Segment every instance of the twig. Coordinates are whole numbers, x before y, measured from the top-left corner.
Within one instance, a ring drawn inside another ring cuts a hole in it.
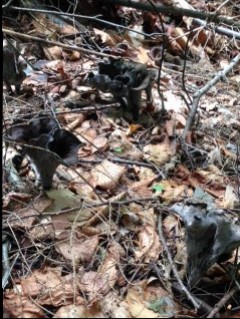
[[[240,27],[240,24],[236,23],[235,19],[230,19],[219,16],[215,13],[210,14],[201,12],[191,9],[187,9],[169,6],[156,5],[157,11],[161,13],[169,14],[177,16],[183,16],[193,17],[195,22],[199,24],[205,28],[209,29],[208,21],[217,23],[223,22],[226,25],[233,25],[236,27]],[[26,8],[11,6],[11,10],[36,12],[43,13],[47,14],[48,13],[55,15],[64,16],[64,20],[68,17],[78,18],[98,22],[107,25],[109,25],[136,33],[142,34],[142,35],[150,37],[156,35],[155,33],[147,34],[141,31],[133,30],[130,28],[107,21],[100,19],[97,17],[92,17],[64,12],[52,11],[44,9],[44,10],[36,8]],[[116,0],[115,4],[121,4],[125,6],[152,12],[156,11],[151,5],[140,3],[128,1],[128,3],[124,0]],[[214,31],[220,34],[223,34],[230,37],[235,37],[236,39],[240,39],[240,33],[233,30],[228,29],[220,27],[215,27]],[[104,2],[112,2],[112,0],[104,0]],[[206,22],[202,20],[209,20]],[[122,3],[116,3],[122,1]]]
[[[94,106],[89,106],[78,108],[71,109],[64,111],[55,111],[56,116],[57,115],[73,113],[89,113],[91,112],[104,110],[114,108],[118,108],[120,107],[120,103],[116,102],[118,103],[113,103],[105,105],[95,104],[96,103],[91,104]],[[34,116],[39,114],[39,110],[38,112],[31,112],[31,116],[34,117]],[[18,114],[18,119],[22,117],[24,120],[25,116],[26,115],[22,114]],[[47,109],[43,111],[47,114],[51,114],[51,110]],[[8,117],[4,118],[7,120],[11,120],[13,118]],[[15,100],[19,100],[15,98],[11,96],[12,99]],[[28,103],[24,101],[20,101],[26,104],[28,104]]]
[[[221,4],[219,6],[214,12],[215,13],[219,12],[222,8],[224,6],[230,1],[228,0],[226,0]]]
[[[216,26],[218,27],[214,27],[214,32],[218,33],[219,34],[225,35],[229,37],[232,37],[238,40],[240,40],[240,33],[233,30],[228,29],[226,28],[220,27]],[[199,19],[194,19],[194,21],[205,29],[209,30],[213,29],[209,23]]]
[[[124,200],[110,200],[102,202],[98,201],[99,202],[90,202],[84,201],[84,207],[91,209],[96,207],[100,207],[108,205],[117,205],[117,206],[130,204],[133,203],[139,203],[152,202],[156,202],[157,200],[157,198],[151,197],[148,197],[144,198],[135,198]],[[68,213],[73,212],[76,210],[79,210],[82,206],[82,204],[79,205],[72,208],[62,210],[55,212],[53,211],[41,213],[45,216],[52,215],[56,215]]]
[[[11,10],[21,11],[25,12],[32,12],[48,14],[59,16],[62,18],[66,19],[66,17],[73,18],[78,18],[86,20],[88,20],[115,27],[121,29],[131,31],[131,32],[143,35],[147,37],[151,37],[157,35],[159,35],[159,33],[154,33],[148,34],[141,31],[134,30],[131,28],[115,23],[100,19],[96,16],[89,16],[81,15],[73,13],[63,12],[53,11],[44,9],[32,8],[26,8],[11,6]]]
[[[67,45],[60,42],[55,41],[51,41],[41,38],[13,31],[3,28],[2,31],[5,35],[6,34],[19,38],[26,39],[24,40],[38,41],[38,42],[47,44],[54,45],[70,50],[72,50],[84,53],[90,55],[96,55],[104,57],[108,57],[111,56],[111,55],[100,52],[95,51],[87,49],[82,48],[74,45]]]
[[[227,302],[227,301],[233,297],[235,293],[239,290],[238,287],[235,287],[231,290],[225,295],[223,297],[214,307],[212,311],[208,314],[207,318],[212,318],[216,317],[217,314],[220,310]]]
[[[205,20],[216,23],[223,23],[226,25],[233,25],[236,27],[240,27],[240,23],[236,23],[236,20],[227,18],[220,16],[219,16],[214,13],[210,13],[200,12],[195,10],[180,8],[175,6],[171,6],[155,5],[158,11],[159,12],[176,16],[184,16],[196,18],[203,20]],[[131,0],[104,0],[101,2],[106,3],[110,3],[113,5],[120,5],[146,11],[154,12],[155,10],[152,6],[146,3],[133,1]],[[239,36],[240,38],[240,33]]]
[[[150,162],[148,163],[138,161],[134,160],[128,160],[124,158],[109,158],[109,160],[115,163],[125,164],[130,165],[134,165],[142,167],[146,167],[156,171],[157,172],[159,176],[155,177],[158,178],[159,178],[160,175],[161,178],[165,178],[164,174],[163,173],[157,166]]]
[[[195,301],[199,303],[199,307],[200,309],[198,310],[203,311],[205,312],[203,313],[210,313],[213,309],[213,307],[212,307],[198,297],[196,296],[194,296]],[[181,295],[182,294],[182,290],[180,285],[176,282],[174,282],[172,286],[174,289],[175,290]]]
[[[180,286],[182,291],[193,305],[195,309],[196,310],[198,310],[200,308],[200,304],[196,302],[196,301],[189,291],[187,289],[180,278],[178,272],[174,263],[172,257],[170,253],[165,239],[163,234],[162,227],[162,215],[160,212],[158,219],[158,230],[159,236],[163,246],[165,252],[166,252],[168,260],[173,272],[176,279]]]
[[[240,62],[240,54],[238,54],[224,70],[218,72],[215,77],[211,80],[203,87],[201,89],[194,93],[192,107],[184,130],[183,137],[185,139],[189,130],[190,130],[192,125],[194,121],[195,116],[197,112],[197,109],[199,104],[200,98],[212,88],[217,82],[223,78],[224,79],[227,74]]]
[[[10,6],[10,5],[13,1],[14,0],[10,0],[4,5],[2,5],[2,9],[4,9]]]
[[[161,16],[156,7],[155,2],[154,4],[152,0],[147,0],[152,7],[155,11],[157,15],[161,26],[162,32],[163,41],[162,42],[162,47],[161,56],[159,62],[158,74],[157,83],[157,89],[158,93],[161,103],[161,110],[164,115],[165,111],[164,100],[163,94],[160,89],[160,87],[161,81],[160,83],[162,69],[163,65],[163,61],[166,47],[167,46],[168,38],[168,37],[165,31],[164,30],[164,25],[163,20]]]
[[[3,238],[2,247],[2,253],[3,267],[2,284],[2,289],[4,289],[8,281],[9,276],[11,271],[10,269],[9,254],[8,255],[10,247],[11,246],[9,238],[6,237],[5,241]]]

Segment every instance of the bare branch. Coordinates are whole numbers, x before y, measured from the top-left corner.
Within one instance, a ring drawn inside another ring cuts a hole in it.
[[[37,37],[33,36],[25,35],[27,34],[20,33],[3,28],[2,31],[5,34],[11,35],[17,37],[17,38],[21,38],[26,40],[35,41],[52,45],[56,45],[63,48],[72,50],[84,53],[90,55],[96,55],[104,57],[107,57],[112,56],[104,53],[91,50],[82,48],[77,46],[73,46],[64,44],[60,42],[55,41],[51,41]]]
[[[171,6],[155,5],[158,11],[159,12],[167,14],[170,14],[174,16],[186,16],[196,18],[203,20],[207,20],[209,22],[220,23],[224,23],[225,25],[229,25],[237,27],[240,27],[240,23],[235,23],[237,22],[233,20],[235,19],[231,19],[216,15],[215,13],[206,13],[193,10],[176,7]],[[110,3],[113,5],[120,5],[128,7],[136,8],[136,9],[148,11],[153,12],[155,11],[152,6],[146,3],[142,3],[129,0],[104,0],[101,2],[106,3]]]
[[[183,138],[186,138],[186,136],[192,125],[194,121],[195,116],[197,112],[197,109],[199,104],[200,98],[212,88],[217,82],[225,77],[240,61],[240,54],[238,54],[224,70],[218,72],[215,77],[211,80],[203,87],[193,95],[193,102],[191,110],[187,121],[183,135]]]

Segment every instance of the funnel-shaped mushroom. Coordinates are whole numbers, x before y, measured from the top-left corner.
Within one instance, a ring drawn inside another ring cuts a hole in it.
[[[26,153],[35,165],[39,174],[44,189],[50,189],[52,186],[53,176],[59,164],[68,165],[72,165],[77,163],[77,153],[81,143],[73,134],[63,129],[59,129],[56,121],[51,118],[45,118],[43,119],[37,119],[32,121],[27,125],[22,124],[11,127],[7,132],[8,139],[17,142],[22,142],[28,145],[24,146],[25,155]]]

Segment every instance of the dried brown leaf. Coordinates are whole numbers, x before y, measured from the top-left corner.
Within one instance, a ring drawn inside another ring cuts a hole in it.
[[[149,161],[151,161],[155,164],[159,166],[169,161],[173,153],[171,149],[171,147],[168,141],[164,141],[163,143],[159,144],[150,144],[146,145],[143,149],[145,159]]]
[[[85,262],[90,262],[92,259],[99,242],[99,240],[98,236],[94,236],[89,238],[87,238],[79,233],[74,233],[73,235],[72,231],[64,231],[58,236],[58,240],[55,245],[57,250],[63,255],[63,257],[76,263]]]
[[[155,230],[155,228],[149,225],[148,225],[144,227],[143,227],[141,231],[139,232],[137,241],[138,247],[136,251],[135,249],[135,255],[137,260],[142,260],[145,262],[149,262],[153,260],[157,260],[159,257],[159,255],[162,251],[162,249],[158,235]]]
[[[80,273],[80,278],[78,283],[80,290],[84,293],[88,295],[89,300],[93,301],[99,300],[105,295],[109,292],[110,288],[108,281],[103,277],[96,272],[92,271],[88,271],[90,272],[85,272],[81,275]]]
[[[92,176],[92,180],[94,187],[99,187],[105,190],[109,190],[115,188],[120,178],[124,173],[126,169],[122,166],[113,163],[105,159],[102,163],[94,167],[91,172]]]
[[[15,292],[11,289],[6,291],[5,294],[3,302],[4,306],[8,311],[12,318],[44,318],[46,317],[44,313],[41,308],[27,297]]]

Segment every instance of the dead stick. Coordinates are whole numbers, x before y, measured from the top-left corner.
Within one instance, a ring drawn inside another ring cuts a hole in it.
[[[55,41],[51,41],[37,37],[33,36],[25,35],[27,34],[20,33],[3,28],[2,31],[5,34],[11,35],[15,37],[20,38],[27,40],[36,41],[52,45],[54,45],[70,50],[68,49],[84,53],[90,55],[96,55],[104,57],[109,57],[110,55],[104,53],[91,50],[82,48],[77,46],[67,45],[60,42]]]
[[[180,278],[177,270],[170,253],[165,239],[163,234],[162,227],[162,215],[160,212],[158,219],[158,229],[159,237],[161,241],[165,252],[166,252],[168,260],[172,269],[174,275],[177,280],[177,281],[180,286],[182,291],[193,305],[196,311],[197,310],[200,308],[200,304],[196,302],[196,301],[189,291],[187,289]]]
[[[238,290],[238,287],[235,287],[231,290],[225,295],[223,297],[214,307],[212,311],[208,314],[207,318],[212,318],[216,317],[216,315],[220,310],[227,302],[230,298],[231,299]]]
[[[198,11],[190,9],[181,8],[176,6],[165,6],[156,4],[157,11],[161,13],[170,14],[176,16],[186,16],[196,18],[198,18],[202,20],[205,20],[216,23],[223,23],[226,25],[233,25],[237,27],[239,27],[239,23],[236,22],[236,19],[232,19],[217,15],[216,13],[206,13],[202,11]],[[103,3],[108,3],[112,5],[119,5],[133,8],[150,12],[155,12],[155,8],[154,8],[149,4],[145,2],[136,1],[128,0],[102,0]]]
[[[240,62],[240,54],[238,54],[224,70],[218,72],[215,77],[211,80],[203,87],[201,89],[194,93],[193,97],[193,101],[191,110],[187,120],[187,122],[184,130],[183,137],[185,139],[187,134],[191,127],[194,121],[195,116],[197,112],[197,109],[199,104],[200,98],[212,88],[220,79],[224,79],[227,74]]]

